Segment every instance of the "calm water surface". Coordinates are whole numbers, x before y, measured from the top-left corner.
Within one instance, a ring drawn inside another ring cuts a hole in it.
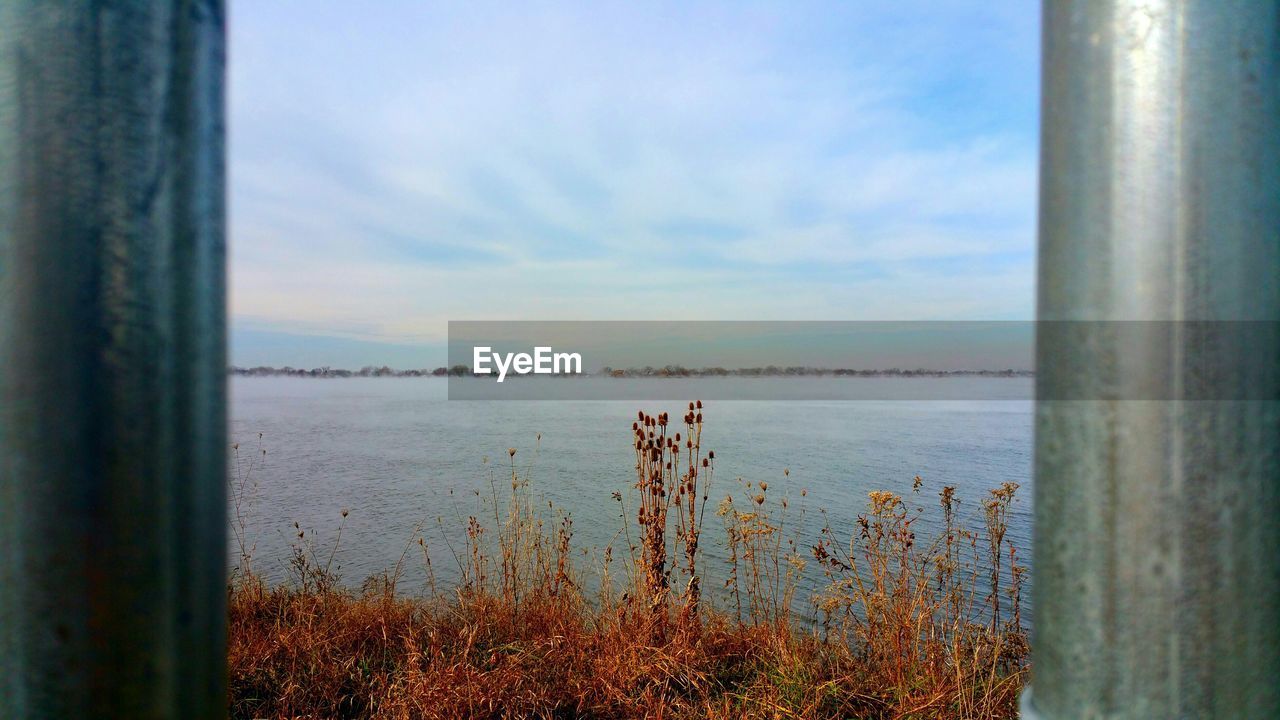
[[[252,470],[253,491],[245,513],[257,569],[272,579],[284,578],[296,521],[318,540],[326,559],[345,508],[350,510],[334,561],[347,584],[358,585],[368,574],[394,567],[408,542],[413,542],[401,588],[422,589],[427,573],[412,529],[422,521],[438,584],[445,586],[458,575],[446,538],[461,547],[463,517],[480,513],[475,492],[490,493],[490,478],[509,473],[507,448],[517,447],[516,466],[531,473],[534,492],[572,513],[576,547],[595,552],[614,540],[622,526],[613,492],[621,492],[635,511],[631,424],[638,409],[683,415],[678,402],[558,401],[447,401],[446,381],[434,378],[295,379],[234,377],[231,381],[233,442],[238,442],[241,472],[260,445],[268,452]],[[943,401],[719,401],[706,403],[703,447],[717,452],[710,511],[727,492],[740,496],[737,479],[769,482],[769,493],[790,496],[789,526],[805,546],[815,541],[825,519],[846,534],[871,490],[888,489],[909,496],[913,476],[920,475],[926,483],[913,503],[927,508],[922,537],[940,520],[936,495],[944,485],[955,485],[962,500],[961,516],[976,527],[982,522],[979,501],[988,490],[1009,481],[1023,485],[1011,514],[1009,536],[1025,562],[1030,560],[1032,403],[1025,400]],[[709,510],[703,539],[711,575],[723,566],[725,532]],[[897,382],[902,380],[820,378],[762,381],[811,384],[805,396],[821,396],[823,384]],[[995,382],[1030,383],[1025,378]]]

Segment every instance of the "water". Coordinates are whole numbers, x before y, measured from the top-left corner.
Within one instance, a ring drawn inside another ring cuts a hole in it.
[[[466,515],[480,514],[476,491],[488,496],[495,471],[500,492],[509,469],[508,448],[517,448],[516,463],[522,473],[531,466],[534,492],[572,513],[575,546],[595,553],[615,539],[622,526],[614,491],[626,496],[630,514],[635,511],[631,424],[638,409],[681,416],[684,406],[679,402],[557,401],[464,402],[446,400],[446,380],[435,378],[359,378],[334,380],[236,377],[231,380],[232,440],[239,443],[242,469],[260,445],[268,451],[253,467],[254,492],[245,513],[256,569],[275,581],[284,577],[297,523],[319,541],[319,554],[326,562],[344,509],[349,511],[334,562],[346,584],[357,586],[367,575],[394,567],[410,542],[401,589],[420,590],[426,583],[425,564],[412,529],[422,521],[438,584],[444,587],[457,578],[457,566],[445,538],[460,549]],[[973,527],[981,526],[980,499],[1004,481],[1022,484],[1010,515],[1008,536],[1025,562],[1030,561],[1032,404],[1027,400],[813,401],[719,401],[706,403],[703,447],[716,451],[716,468],[702,544],[712,576],[723,566],[726,533],[711,511],[728,491],[741,495],[737,479],[768,482],[770,497],[790,496],[788,531],[796,533],[803,549],[817,540],[824,520],[847,536],[871,489],[891,489],[928,510],[917,534],[926,538],[940,521],[937,494],[944,485],[954,485],[962,502],[959,516]],[[822,396],[813,389],[852,381],[839,378],[746,380],[746,382],[810,383],[805,396]],[[909,490],[916,474],[925,481],[918,497]],[[671,380],[650,380],[659,396]],[[995,382],[1030,383],[1026,378]],[[619,540],[614,555],[626,552]]]

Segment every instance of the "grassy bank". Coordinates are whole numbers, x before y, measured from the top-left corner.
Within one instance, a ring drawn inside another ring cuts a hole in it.
[[[572,517],[536,498],[510,450],[508,468],[450,546],[460,583],[411,598],[395,590],[405,563],[420,557],[432,574],[425,537],[409,544],[399,566],[365,580],[359,590],[342,586],[331,570],[333,553],[318,552],[299,528],[290,582],[269,586],[254,574],[242,516],[243,477],[233,481],[242,562],[229,587],[231,712],[234,717],[353,717],[978,718],[1015,716],[1016,697],[1028,675],[1027,644],[1021,621],[1022,568],[1004,532],[1016,485],[1008,484],[989,493],[975,528],[960,526],[954,488],[943,488],[937,499],[939,537],[917,541],[915,527],[926,507],[919,479],[901,493],[872,492],[865,512],[842,523],[827,521],[817,544],[801,547],[788,530],[787,515],[802,497],[783,497],[766,482],[735,482],[730,494],[714,484],[715,455],[702,447],[702,408],[694,402],[681,420],[640,414],[633,425],[636,477],[634,492],[614,495],[629,520],[592,564],[573,545]],[[812,599],[819,621],[802,625],[791,612],[802,573],[815,562],[826,581]],[[704,593],[706,533],[719,533],[730,551],[722,588]]]

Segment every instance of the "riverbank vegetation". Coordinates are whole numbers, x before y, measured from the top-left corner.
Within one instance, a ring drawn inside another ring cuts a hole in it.
[[[1032,371],[1023,369],[976,369],[944,370],[920,368],[914,369],[891,368],[883,369],[862,369],[797,366],[772,366],[735,368],[713,367],[690,368],[680,365],[666,365],[661,367],[650,366],[621,369],[605,367],[596,372],[578,373],[550,373],[559,377],[653,378],[730,377],[829,377],[868,378],[943,378],[947,377],[1026,378],[1035,376]],[[307,369],[303,368],[258,366],[249,368],[234,366],[228,368],[229,375],[245,377],[289,377],[331,379],[382,377],[490,377],[485,374],[475,374],[469,366],[460,364],[446,367],[401,370],[388,367],[366,366],[358,370],[324,367]]]
[[[614,543],[591,555],[574,546],[572,516],[539,499],[509,450],[507,466],[487,501],[448,542],[459,580],[454,587],[436,588],[428,539],[416,531],[396,567],[347,588],[332,568],[336,542],[325,553],[298,527],[289,581],[271,586],[254,572],[244,519],[247,486],[243,472],[232,478],[233,532],[241,556],[229,586],[231,716],[238,718],[634,718],[1015,718],[1017,695],[1029,675],[1028,648],[1021,613],[1024,569],[1006,535],[1007,517],[1018,486],[1007,483],[984,498],[975,528],[960,524],[955,489],[945,486],[934,502],[926,498],[919,478],[901,492],[871,492],[865,512],[844,522],[826,518],[818,541],[801,545],[786,519],[805,495],[788,496],[765,481],[736,481],[730,494],[715,482],[715,453],[702,447],[702,404],[692,402],[683,418],[639,413],[632,426],[636,480],[630,492],[613,494],[626,518]],[[815,620],[803,623],[794,611],[802,575],[817,569],[824,581],[811,599]],[[397,586],[409,562],[423,562],[431,587],[426,596],[406,595]],[[727,549],[727,567],[708,573],[705,548],[717,536]],[[915,534],[924,512],[939,512],[939,534],[926,542]]]

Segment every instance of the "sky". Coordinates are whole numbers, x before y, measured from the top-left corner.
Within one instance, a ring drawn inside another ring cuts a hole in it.
[[[941,0],[819,3],[426,2],[422,1],[231,0],[228,92],[231,361],[238,365],[435,367],[444,363],[448,320],[1028,320],[1034,316],[1034,257],[1039,64],[1039,3]]]

